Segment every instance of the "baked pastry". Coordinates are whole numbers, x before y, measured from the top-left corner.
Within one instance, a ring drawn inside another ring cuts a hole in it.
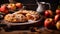
[[[18,22],[25,22],[29,20],[31,20],[35,21],[39,19],[40,17],[39,13],[35,11],[29,10],[20,10],[12,14],[7,14],[4,19],[5,20],[9,22],[15,22],[13,23]]]
[[[26,14],[30,11],[24,10],[20,10],[14,13],[12,14]]]
[[[22,14],[16,14],[15,17],[16,18],[18,22],[26,22],[27,21],[26,17]]]
[[[29,11],[30,14],[38,14],[38,12],[34,11]]]
[[[9,22],[26,22],[27,20],[25,16],[21,14],[9,14],[5,16],[4,20],[8,21]]]
[[[7,14],[4,18],[5,21],[7,21],[11,22],[13,18],[13,15],[11,14]]]
[[[12,14],[25,14],[26,16],[27,13],[34,14],[38,15],[39,13],[35,11],[29,10],[20,10]]]
[[[39,19],[41,17],[39,15],[31,14],[27,13],[29,14],[26,14],[27,19],[30,20],[34,20],[35,21]]]
[[[39,13],[35,11],[29,10],[21,10],[12,14],[24,14],[22,15],[27,16],[25,17],[29,20],[34,20],[35,21],[39,19],[40,17]]]

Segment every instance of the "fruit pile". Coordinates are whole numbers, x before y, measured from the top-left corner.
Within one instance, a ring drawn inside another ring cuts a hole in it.
[[[56,9],[56,10],[57,11],[53,12],[50,10],[46,10],[44,13],[45,18],[44,22],[44,26],[47,28],[52,28],[50,29],[54,28],[58,28],[56,29],[60,30],[60,9]]]
[[[10,12],[8,11],[11,10],[13,11],[17,9],[21,9],[23,6],[23,4],[21,3],[17,3],[13,4],[15,3],[11,3],[9,4],[5,4],[1,5],[0,9],[0,13],[1,12],[6,14]]]

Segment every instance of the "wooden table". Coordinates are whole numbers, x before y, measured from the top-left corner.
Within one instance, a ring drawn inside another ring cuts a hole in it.
[[[41,32],[32,32],[29,30],[19,30],[8,32],[3,31],[5,30],[0,31],[0,34],[60,34],[60,31],[56,30],[50,30],[43,28],[38,30]]]

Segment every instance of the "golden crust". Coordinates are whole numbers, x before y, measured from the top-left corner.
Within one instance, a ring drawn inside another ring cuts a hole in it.
[[[12,14],[7,14],[4,19],[5,20],[11,22],[25,22],[29,20],[31,20],[35,21],[39,19],[40,17],[39,13],[35,11],[29,10],[20,10]]]
[[[26,17],[24,15],[20,14],[14,14],[16,15],[12,14],[9,14],[5,16],[4,20],[5,20],[9,22],[23,22],[27,21]],[[11,15],[12,15],[12,16],[11,17]]]
[[[26,22],[27,21],[26,17],[22,14],[16,14],[15,17],[18,21],[19,22]]]
[[[13,17],[13,15],[11,14],[7,14],[4,18],[4,20],[11,22]]]
[[[30,20],[34,20],[35,21],[39,19],[41,17],[39,15],[31,14],[27,13],[29,14],[26,14],[27,19]]]
[[[33,14],[37,14],[38,16],[38,12],[30,10],[20,10],[12,14],[27,14],[28,13]]]

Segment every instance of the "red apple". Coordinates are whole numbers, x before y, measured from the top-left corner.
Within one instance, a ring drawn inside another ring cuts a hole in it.
[[[1,13],[1,9],[0,7],[0,11]]]
[[[48,17],[52,16],[53,15],[51,10],[46,10],[45,12],[45,16]]]
[[[60,22],[59,20],[56,24],[57,29],[60,30]]]
[[[7,8],[7,6],[6,5],[2,5],[1,7],[1,11],[5,11]]]
[[[55,25],[52,18],[48,18],[44,21],[44,25],[46,28],[50,28]]]
[[[9,3],[7,7],[9,8],[7,9],[14,10],[16,9],[16,5],[12,3],[10,5]]]
[[[8,10],[6,5],[2,5],[0,9],[1,9],[1,12],[6,13],[8,13]]]
[[[18,8],[22,8],[22,3],[16,3],[16,7]]]
[[[56,14],[60,14],[60,9],[57,9],[56,12]]]
[[[60,15],[55,15],[54,20],[57,21],[60,19]]]

